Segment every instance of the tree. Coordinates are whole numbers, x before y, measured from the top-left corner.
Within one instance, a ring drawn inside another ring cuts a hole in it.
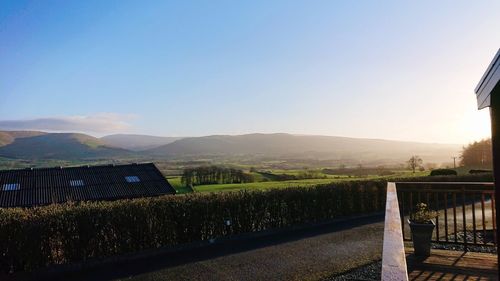
[[[413,155],[408,161],[408,166],[413,172],[414,174],[416,169],[422,166],[423,162],[423,160],[417,155]]]
[[[194,168],[185,168],[181,179],[181,183],[187,186],[193,185],[214,184],[221,184],[240,183],[253,182],[254,180],[253,175],[245,173],[239,169],[229,168],[214,166],[202,166]]]
[[[492,152],[491,139],[485,139],[478,142],[474,142],[463,148],[462,153],[460,157],[460,164],[467,167],[488,168],[492,168]]]

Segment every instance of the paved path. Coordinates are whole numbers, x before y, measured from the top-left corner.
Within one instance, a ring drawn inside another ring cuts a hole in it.
[[[318,227],[245,240],[228,241],[201,249],[190,250],[155,258],[88,271],[59,277],[61,280],[221,280],[318,280],[371,262],[381,258],[383,237],[383,215],[337,223],[333,225]]]

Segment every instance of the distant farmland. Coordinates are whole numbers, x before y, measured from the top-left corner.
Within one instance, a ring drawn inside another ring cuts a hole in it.
[[[409,171],[398,171],[392,175],[388,176],[368,175],[370,176],[352,176],[350,177],[346,175],[332,176],[330,175],[326,178],[296,180],[282,181],[263,181],[247,183],[231,184],[221,184],[199,185],[193,187],[195,192],[218,192],[244,190],[264,190],[278,188],[301,187],[306,187],[335,182],[376,179],[393,178],[416,177],[427,176],[429,172],[417,172],[414,174]],[[180,194],[191,192],[191,190],[182,185],[181,182],[180,177],[166,177],[170,183],[177,191]],[[290,173],[297,173],[297,171],[290,171]]]

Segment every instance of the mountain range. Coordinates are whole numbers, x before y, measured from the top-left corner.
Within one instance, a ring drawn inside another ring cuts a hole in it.
[[[165,137],[144,135],[128,134],[115,134],[102,137],[101,140],[107,145],[113,147],[117,147],[133,151],[141,151],[155,148],[164,145],[168,144],[177,140],[182,139],[181,137]]]
[[[234,157],[256,157],[302,159],[349,159],[361,162],[380,160],[394,162],[407,160],[411,155],[420,155],[425,161],[438,163],[449,162],[452,156],[457,156],[462,145],[426,143],[373,139],[307,135],[277,134],[217,135],[212,136],[179,138],[175,137],[162,137],[143,135],[112,135],[99,138],[79,133],[51,133],[32,131],[0,131],[0,156],[9,158],[32,159],[100,159],[124,157],[144,157],[168,159],[181,159],[185,157],[225,156]]]
[[[97,158],[109,158],[130,156],[131,152],[125,149],[117,147],[109,147],[103,140],[85,134],[73,133],[49,133],[33,131],[0,131],[0,156],[13,158],[30,159],[69,159],[71,160]]]
[[[232,135],[220,135],[184,138],[162,146],[145,151],[156,156],[168,157],[221,155],[222,156],[241,156],[250,155],[254,156],[303,159],[350,159],[359,162],[381,160],[405,161],[412,155],[418,155],[428,161],[437,162],[447,162],[460,151],[461,145],[411,142],[374,139],[352,138],[345,137],[281,134],[253,134],[230,136]]]

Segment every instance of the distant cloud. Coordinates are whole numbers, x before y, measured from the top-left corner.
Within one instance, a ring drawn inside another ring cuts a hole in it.
[[[127,115],[111,113],[99,113],[94,115],[82,116],[71,116],[49,117],[19,120],[0,120],[0,130],[38,130],[56,132],[88,132],[101,134],[104,133],[110,133],[123,132],[128,130],[131,128],[130,121],[137,117],[134,115]]]

